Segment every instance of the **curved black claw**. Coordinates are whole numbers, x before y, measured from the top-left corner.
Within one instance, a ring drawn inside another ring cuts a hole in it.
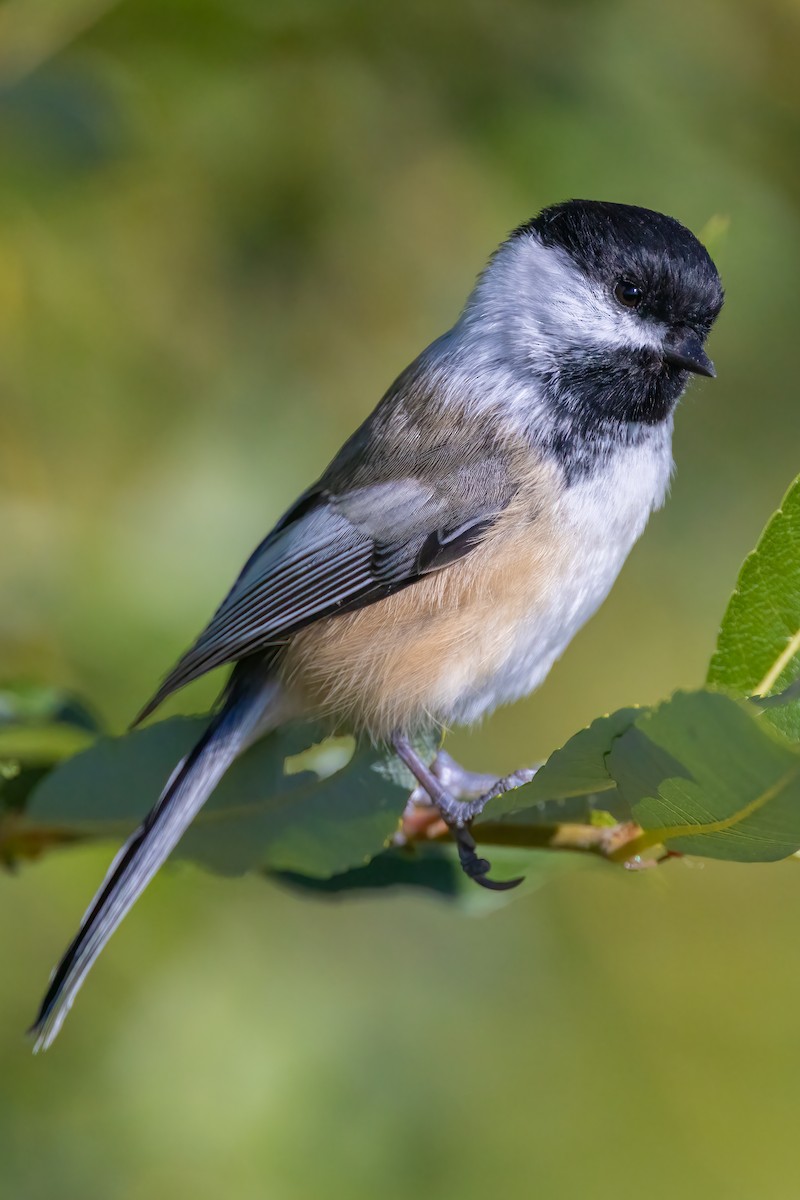
[[[518,877],[504,881],[493,880],[488,877],[488,873],[491,869],[491,863],[477,854],[475,841],[464,826],[453,831],[457,846],[460,864],[464,872],[468,877],[479,885],[489,890],[502,891],[510,890],[518,886],[524,881],[524,877]]]

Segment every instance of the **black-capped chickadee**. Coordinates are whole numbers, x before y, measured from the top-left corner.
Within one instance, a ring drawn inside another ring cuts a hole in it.
[[[714,376],[703,345],[724,300],[718,273],[703,245],[676,220],[638,207],[575,200],[550,208],[514,231],[489,260],[455,325],[410,364],[326,469],[255,550],[208,626],[174,668],[138,719],[148,716],[170,693],[220,665],[235,664],[216,714],[200,741],[174,771],[156,805],[121,851],[52,979],[34,1028],[40,1048],[51,1043],[93,961],[232,763],[256,739],[295,717],[320,716],[392,745],[455,833],[463,868],[485,886],[495,886],[468,830],[483,801],[452,796],[413,748],[412,737],[426,727],[469,723],[537,688],[575,633],[600,605],[652,511],[663,503],[670,478],[673,411],[691,373]]]

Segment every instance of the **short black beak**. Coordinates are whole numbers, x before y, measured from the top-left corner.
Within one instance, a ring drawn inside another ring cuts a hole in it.
[[[674,332],[668,335],[664,347],[664,361],[671,364],[700,375],[714,378],[716,374],[713,363],[706,354],[699,338],[696,334],[684,330]]]

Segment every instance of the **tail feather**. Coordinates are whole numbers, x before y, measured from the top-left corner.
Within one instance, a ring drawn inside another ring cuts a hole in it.
[[[86,976],[111,936],[182,836],[234,760],[259,733],[266,732],[268,711],[277,698],[277,685],[267,681],[258,688],[235,690],[195,747],[176,767],[154,808],[116,856],[103,883],[84,916],[76,936],[53,973],[50,984],[30,1033],[36,1037],[34,1052],[46,1049],[54,1040]]]

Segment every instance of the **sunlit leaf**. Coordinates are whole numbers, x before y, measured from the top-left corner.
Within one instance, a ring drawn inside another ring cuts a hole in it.
[[[800,677],[800,482],[798,478],[787,493],[780,508],[767,525],[756,548],[745,561],[722,623],[715,652],[708,673],[708,684],[726,687],[746,695],[770,696],[781,692]],[[800,741],[800,701],[767,709],[768,719],[790,736]]]
[[[606,768],[605,759],[615,740],[631,725],[642,710],[635,708],[623,708],[610,715],[597,718],[591,725],[575,734],[564,746],[554,752],[530,782],[512,790],[487,805],[481,820],[494,822],[501,817],[514,823],[555,824],[565,821],[589,820],[592,811],[597,809],[612,813],[620,820],[630,819],[630,813]]]
[[[606,762],[644,835],[633,849],[662,844],[674,851],[741,862],[774,861],[790,856],[800,847],[800,751],[773,729],[751,705],[719,693],[702,691],[680,694],[643,715],[615,742]]]

